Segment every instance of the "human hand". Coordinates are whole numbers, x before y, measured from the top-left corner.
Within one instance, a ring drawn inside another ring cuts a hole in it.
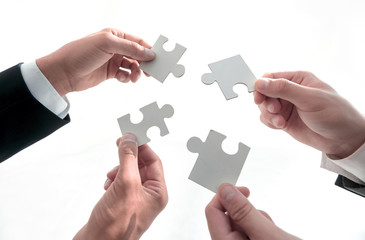
[[[256,90],[254,97],[255,101],[258,105],[261,112],[261,121],[266,125],[275,129],[282,129],[299,141],[337,158],[344,158],[350,155],[358,149],[365,141],[365,118],[346,100],[327,84],[318,79],[316,76],[308,72],[280,72],[265,74],[262,79],[258,79],[255,84]]]
[[[77,91],[81,91],[95,86],[107,79],[115,78],[122,82],[137,81],[141,75],[141,71],[139,68],[139,61],[151,61],[155,56],[154,52],[150,50],[151,46],[142,39],[138,37],[122,32],[116,29],[108,29],[103,30],[67,44],[56,51],[35,61],[41,71],[62,97],[70,92]]]
[[[256,240],[265,240],[269,239],[274,240],[293,240],[298,238],[284,231],[275,225],[268,214],[255,208],[247,199],[250,193],[248,188],[242,187],[237,188],[230,184],[225,183],[219,187],[218,192],[207,206],[205,210],[208,226],[212,240],[241,240],[245,239]]]
[[[90,240],[97,239],[110,240],[139,239],[143,233],[147,230],[159,213],[163,210],[167,203],[168,199],[167,190],[164,178],[162,163],[156,154],[146,144],[138,147],[136,137],[131,134],[125,134],[122,138],[118,139],[117,144],[119,148],[119,153],[120,165],[107,174],[108,179],[105,184],[106,192],[95,206],[87,223],[77,234],[73,240],[78,240],[85,239]]]

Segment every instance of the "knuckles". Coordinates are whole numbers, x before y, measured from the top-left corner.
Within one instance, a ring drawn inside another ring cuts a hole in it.
[[[209,219],[211,215],[213,209],[209,203],[205,208],[205,214],[206,218],[208,218]]]
[[[255,209],[254,208],[246,198],[244,201],[234,202],[232,208],[234,210],[229,211],[229,214],[231,218],[234,222],[239,223],[243,222]]]
[[[275,83],[274,87],[275,91],[280,92],[284,92],[288,90],[289,86],[289,80],[281,78],[274,82]]]
[[[127,41],[127,46],[130,51],[130,52],[132,56],[143,57],[144,55],[144,48],[142,46],[135,42],[131,41]]]

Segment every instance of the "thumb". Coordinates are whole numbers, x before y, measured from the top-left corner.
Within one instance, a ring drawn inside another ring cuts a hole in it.
[[[132,59],[139,61],[150,61],[154,59],[155,58],[155,54],[152,50],[141,45],[133,41],[128,40],[115,37],[114,42],[115,49],[115,53],[126,56]]]
[[[222,184],[219,188],[218,193],[219,199],[224,208],[225,208],[234,224],[243,230],[244,233],[252,239],[271,239],[271,237],[275,236],[275,233],[280,233],[282,230],[277,227],[273,222],[268,219],[257,210],[248,200],[237,188],[230,184]]]
[[[132,186],[137,183],[140,183],[140,177],[138,167],[138,146],[137,139],[134,134],[129,133],[125,133],[117,142],[119,151],[119,156],[120,164],[117,176],[120,183],[126,187],[128,186]]]
[[[150,48],[150,47],[144,40],[132,35],[120,32],[120,31],[114,29],[112,30],[107,30],[107,34],[102,36],[106,36],[106,39],[103,41],[101,41],[106,51],[115,54],[119,54],[130,58],[139,61],[150,61],[155,58],[155,54]]]
[[[313,99],[313,93],[315,92],[313,88],[307,87],[283,78],[278,79],[262,78],[255,81],[255,87],[257,91],[266,96],[272,98],[280,98],[288,101],[300,108],[304,107],[308,103],[308,99]]]

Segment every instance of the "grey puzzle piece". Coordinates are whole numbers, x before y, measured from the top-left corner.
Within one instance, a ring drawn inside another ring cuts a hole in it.
[[[222,143],[226,136],[213,130],[211,130],[205,142],[202,142],[199,138],[195,137],[190,138],[187,144],[189,151],[200,154],[189,176],[189,179],[206,188],[214,192],[217,192],[219,186],[223,183],[230,183],[235,185],[241,172],[242,168],[250,150],[250,148],[242,143],[239,143],[239,148],[237,153],[233,155],[229,155],[222,150]]]
[[[202,82],[209,85],[216,81],[221,89],[227,100],[234,98],[238,96],[233,90],[233,86],[239,83],[242,83],[246,85],[249,93],[255,91],[254,85],[256,78],[251,71],[240,55],[235,56],[213,63],[207,65],[211,68],[212,73],[207,73],[202,76]]]
[[[171,71],[175,77],[181,77],[185,73],[185,69],[183,65],[177,64],[179,60],[182,56],[186,50],[186,48],[179,44],[175,44],[175,49],[171,51],[165,51],[163,46],[168,40],[168,38],[162,35],[160,35],[156,42],[151,49],[157,54],[154,60],[146,62],[142,62],[140,65],[140,69],[146,73],[150,75],[162,83],[163,83]]]
[[[169,132],[165,123],[164,119],[172,117],[174,113],[174,110],[172,106],[167,104],[160,108],[158,106],[156,102],[154,102],[141,108],[140,110],[143,114],[143,120],[139,123],[135,124],[130,121],[130,114],[125,115],[117,119],[120,129],[123,134],[129,132],[135,134],[137,138],[139,147],[140,146],[150,141],[147,135],[147,132],[151,127],[156,126],[160,129],[160,135],[163,136],[167,135]]]

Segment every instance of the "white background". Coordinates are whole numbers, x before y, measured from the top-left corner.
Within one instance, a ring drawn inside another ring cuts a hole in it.
[[[202,74],[209,72],[208,64],[237,54],[241,55],[257,77],[269,71],[302,70],[311,71],[331,85],[361,111],[365,112],[364,102],[365,4],[364,0],[318,0],[296,1],[291,0],[221,1],[180,1],[142,0],[138,1],[96,0],[81,1],[75,0],[54,1],[44,0],[2,0],[0,4],[1,43],[0,48],[0,69],[3,70],[18,63],[32,60],[50,53],[68,42],[107,27],[114,27],[142,37],[152,45],[161,33],[171,39],[165,48],[172,49],[176,41],[188,48],[180,62],[187,70],[182,78],[168,77],[164,84],[145,76],[135,84],[122,84],[114,80],[110,80],[93,89],[84,92],[69,94],[71,123],[50,136],[0,164],[0,240],[35,239],[71,239],[87,220],[93,207],[104,192],[103,187],[107,172],[118,163],[115,141],[121,134],[116,119],[124,114],[132,113],[132,118],[137,121],[143,118],[138,109],[156,100],[160,106],[167,103],[174,107],[175,115],[165,121],[171,133],[161,138],[155,128],[149,132],[153,140],[150,145],[162,159],[169,191],[169,204],[141,239],[210,239],[203,209],[214,194],[187,179],[198,155],[187,150],[186,143],[190,137],[197,136],[204,140],[211,128],[228,136],[222,147],[229,153],[235,153],[239,141],[252,148],[237,184],[251,188],[251,200],[257,208],[266,210],[278,225],[287,231],[305,239],[365,239],[364,218],[365,214],[364,199],[333,185],[337,175],[319,167],[321,153],[294,140],[284,132],[269,129],[259,121],[259,112],[245,86],[237,86],[238,98],[227,102],[216,84],[205,86],[200,79]]]

